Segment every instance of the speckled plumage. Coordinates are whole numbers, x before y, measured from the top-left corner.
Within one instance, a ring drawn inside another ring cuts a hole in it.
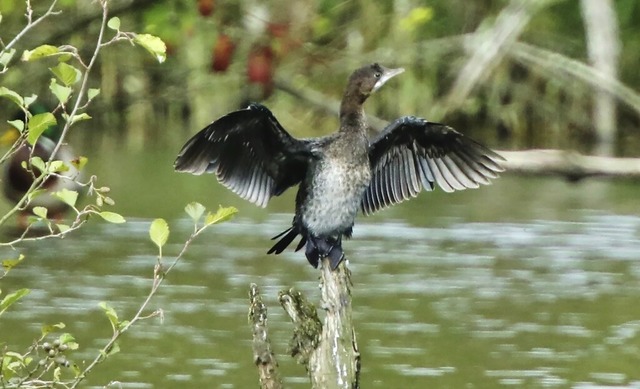
[[[299,207],[302,225],[316,236],[329,236],[339,234],[343,234],[352,227],[364,192],[369,184],[371,176],[368,157],[368,140],[364,134],[349,134],[349,137],[335,137],[317,152],[319,158],[311,166],[309,175],[310,179],[304,182],[306,195]],[[352,150],[344,155],[345,144]]]
[[[248,108],[230,113],[213,122],[188,141],[179,153],[175,163],[175,170],[195,174],[213,172],[222,184],[243,198],[264,207],[270,198],[280,194],[290,187],[299,184],[295,214],[291,227],[273,238],[279,239],[267,253],[280,254],[298,235],[302,237],[296,251],[305,246],[305,256],[315,268],[323,257],[328,257],[333,268],[337,267],[344,257],[341,244],[343,236],[350,238],[358,209],[368,214],[416,196],[422,189],[432,190],[437,183],[446,192],[485,185],[502,170],[499,155],[447,126],[414,117],[402,117],[393,122],[371,143],[367,136],[368,127],[363,108],[366,99],[392,77],[404,69],[387,69],[375,63],[356,70],[349,79],[341,104],[339,131],[326,137],[309,139],[295,139],[283,128],[267,108],[258,104],[251,104]]]

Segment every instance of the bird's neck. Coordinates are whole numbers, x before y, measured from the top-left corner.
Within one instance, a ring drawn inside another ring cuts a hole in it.
[[[340,131],[350,131],[348,132],[359,131],[365,133],[367,128],[366,117],[364,111],[363,104],[366,98],[359,95],[351,93],[348,90],[343,97],[340,109]]]

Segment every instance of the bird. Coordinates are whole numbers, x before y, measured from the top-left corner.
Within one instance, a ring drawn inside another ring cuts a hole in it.
[[[297,139],[284,129],[270,110],[262,104],[254,103],[245,108],[227,114],[214,121],[188,140],[179,152],[174,164],[175,171],[195,174],[214,173],[220,183],[241,197],[264,208],[271,197],[280,195],[290,187],[298,185],[294,216],[290,227],[271,239],[277,241],[267,254],[280,254],[300,235],[296,251],[304,247],[307,260],[315,269],[325,256],[334,271],[343,260],[342,237],[351,238],[356,215],[359,210],[366,216],[393,205],[415,197],[422,191],[432,191],[436,185],[448,192],[487,185],[503,171],[502,156],[449,126],[413,116],[403,116],[393,121],[371,140],[367,135],[369,128],[363,106],[366,100],[389,80],[403,72],[404,68],[390,68],[374,63],[356,69],[349,78],[340,105],[340,127],[335,133],[323,137]]]
[[[48,127],[37,140],[34,146],[24,141],[5,163],[2,178],[2,185],[3,193],[7,200],[15,204],[23,198],[35,180],[41,173],[30,165],[24,166],[33,157],[40,157],[44,162],[48,162],[61,134],[59,126],[54,124]],[[34,207],[43,207],[47,209],[47,218],[56,220],[61,219],[70,208],[68,204],[51,194],[65,189],[79,191],[80,186],[76,180],[80,174],[77,168],[71,162],[77,158],[70,145],[62,144],[54,159],[64,161],[66,168],[46,178],[41,187],[45,192],[33,197],[18,213],[18,226],[24,230],[27,226],[27,217],[32,214]],[[29,109],[29,115],[47,112],[46,108],[39,104],[33,104]],[[25,114],[21,111],[14,116],[14,120],[25,120]],[[6,134],[3,138],[5,144],[12,136]],[[8,134],[15,133],[15,129],[10,129]]]

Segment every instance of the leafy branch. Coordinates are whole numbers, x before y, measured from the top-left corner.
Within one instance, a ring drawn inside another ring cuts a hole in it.
[[[0,37],[0,67],[1,65],[0,74],[5,73],[8,69],[8,63],[12,60],[15,53],[14,45],[19,41],[30,31],[50,16],[59,14],[61,11],[55,11],[57,0],[52,0],[52,3],[44,14],[34,20],[33,17],[33,11],[30,0],[26,0],[26,11],[25,15],[27,19],[27,25],[7,44],[5,45]]]
[[[163,317],[163,311],[159,309],[147,314],[147,309],[153,297],[157,294],[158,290],[167,276],[183,257],[195,239],[210,226],[229,220],[237,213],[237,209],[233,207],[221,207],[214,213],[209,213],[201,220],[206,210],[204,206],[195,202],[187,205],[185,210],[194,222],[194,229],[183,245],[178,254],[172,259],[166,268],[163,262],[163,254],[162,249],[168,240],[170,232],[167,222],[163,219],[155,219],[150,226],[149,233],[151,241],[155,243],[158,248],[157,262],[154,268],[152,285],[146,298],[130,320],[120,320],[115,310],[108,304],[104,302],[100,304],[112,326],[112,336],[94,359],[79,373],[74,381],[68,387],[72,389],[77,387],[91,370],[110,356],[119,351],[117,340],[134,325],[141,320],[156,317]]]
[[[163,311],[158,309],[148,313],[148,306],[167,276],[183,257],[194,240],[209,227],[230,220],[238,211],[233,207],[221,207],[214,213],[209,212],[203,218],[206,208],[198,203],[189,203],[185,209],[194,222],[194,228],[177,255],[170,260],[169,265],[165,266],[162,248],[167,243],[170,231],[167,222],[163,219],[156,219],[150,224],[149,234],[151,241],[156,244],[158,251],[157,263],[154,267],[151,287],[148,294],[130,320],[120,320],[116,310],[104,301],[99,304],[110,322],[112,329],[111,337],[90,363],[83,368],[69,362],[63,352],[77,349],[78,345],[70,334],[64,333],[51,342],[44,342],[45,337],[55,330],[65,328],[63,323],[43,327],[41,337],[23,353],[4,352],[0,359],[0,384],[5,388],[52,386],[53,382],[59,386],[70,389],[76,388],[96,366],[119,351],[118,340],[139,321],[154,317],[163,317]],[[0,302],[0,315],[11,305],[29,293],[26,288],[5,296]],[[75,374],[73,379],[61,380],[61,367],[71,367]],[[37,363],[32,355],[41,349],[46,354]],[[44,379],[45,374],[53,370],[53,381]],[[5,378],[10,378],[17,374],[18,380],[7,382]]]
[[[59,63],[50,69],[55,77],[51,79],[49,89],[55,95],[59,102],[54,111],[60,110],[65,122],[59,139],[55,145],[48,160],[44,161],[32,155],[27,166],[33,178],[32,184],[19,201],[5,214],[0,219],[0,225],[6,223],[9,218],[18,212],[24,211],[31,200],[42,193],[43,184],[48,178],[70,169],[66,161],[60,161],[55,158],[73,125],[80,121],[92,119],[85,111],[89,104],[101,91],[96,88],[89,88],[89,77],[100,53],[103,48],[117,42],[125,40],[145,48],[160,62],[164,61],[166,47],[159,38],[146,34],[138,34],[120,31],[120,22],[118,18],[108,19],[108,0],[100,0],[102,18],[96,44],[88,63],[84,61],[75,47],[68,45],[57,47],[44,44],[32,50],[26,50],[22,56],[22,61],[32,61],[47,57],[58,57]],[[5,97],[17,105],[25,114],[26,123],[9,122],[20,132],[20,136],[10,149],[0,160],[0,164],[6,162],[26,142],[34,146],[40,136],[49,126],[57,124],[54,114],[48,112],[32,116],[28,108],[37,98],[36,94],[25,98],[5,87],[0,87],[0,97]],[[109,213],[99,212],[99,208],[105,203],[104,197],[94,190],[94,177],[82,186],[89,187],[89,194],[97,193],[96,206],[79,211],[75,207],[75,199],[68,193],[57,193],[61,200],[71,206],[77,214],[71,226],[59,225],[58,231],[54,232],[50,227],[50,234],[46,237],[61,237],[78,228],[87,220],[86,215],[96,212],[106,220],[113,219]],[[61,12],[55,10],[55,0],[43,16],[32,22],[31,2],[27,1],[27,13],[28,25],[11,42],[0,51],[0,58],[29,30],[47,17]],[[109,40],[105,40],[105,32],[108,27],[115,31],[115,35]],[[34,222],[46,218],[44,212],[40,209]],[[11,246],[23,240],[26,235],[23,236],[4,245]],[[86,158],[81,159],[78,166],[73,166],[79,171],[86,162]],[[79,64],[79,68],[67,63],[72,58]]]
[[[82,157],[69,161],[56,158],[72,126],[80,121],[92,119],[86,111],[94,98],[100,94],[100,89],[90,87],[90,75],[103,48],[122,41],[145,48],[160,62],[164,61],[166,48],[163,42],[155,36],[121,31],[119,18],[108,18],[108,0],[99,0],[102,13],[100,28],[93,51],[87,62],[80,54],[77,48],[67,45],[57,47],[45,44],[23,52],[21,61],[33,61],[57,56],[58,64],[49,68],[53,75],[48,88],[58,101],[58,105],[50,112],[32,114],[28,109],[37,100],[37,95],[23,96],[4,86],[0,86],[0,97],[9,100],[24,114],[24,121],[8,121],[20,134],[0,160],[0,164],[5,163],[26,144],[31,145],[29,159],[21,164],[32,180],[30,187],[11,209],[0,218],[1,226],[14,214],[31,209],[28,225],[20,236],[7,242],[0,242],[0,247],[13,247],[19,243],[62,237],[82,227],[92,214],[112,223],[122,223],[126,220],[117,213],[102,210],[104,205],[113,205],[114,201],[109,195],[109,187],[97,185],[97,176],[91,176],[87,182],[80,182],[80,173],[88,158]],[[166,276],[184,254],[193,240],[209,226],[228,219],[235,213],[235,209],[221,209],[215,214],[207,216],[202,225],[197,224],[205,209],[200,204],[188,206],[188,210],[194,219],[194,231],[179,254],[166,270],[162,264],[162,247],[168,238],[168,225],[163,221],[156,221],[152,238],[159,248],[158,262],[154,268],[153,283],[149,294],[134,317],[128,321],[119,321],[116,312],[106,303],[101,304],[112,325],[114,335],[92,362],[83,369],[68,361],[64,353],[78,348],[71,334],[64,333],[49,342],[44,341],[52,332],[65,328],[63,323],[43,327],[41,336],[22,353],[4,349],[0,351],[0,388],[31,387],[56,387],[75,388],[95,366],[117,350],[117,339],[139,320],[160,315],[160,310],[147,315],[142,315]],[[48,208],[40,206],[27,207],[36,196],[45,195],[44,184],[48,178],[72,180],[90,196],[95,196],[95,202],[82,208],[77,207],[78,190],[63,189],[47,194],[56,198],[74,212],[75,216],[69,225],[50,221]],[[16,52],[14,45],[49,16],[61,14],[56,8],[57,0],[53,0],[43,15],[35,19],[30,0],[25,0],[27,24],[6,46],[0,37],[0,75],[7,72]],[[60,113],[64,121],[60,136],[48,159],[34,155],[35,146],[44,132],[50,127],[58,124],[54,112]],[[0,316],[13,304],[29,294],[29,289],[23,288],[5,295],[0,301]],[[17,258],[1,260],[0,279],[25,258],[21,253]],[[41,236],[29,236],[33,227],[44,223],[47,233]],[[71,367],[75,373],[73,379],[62,380],[61,376],[63,367]],[[112,38],[106,38],[107,28],[114,31]],[[157,240],[165,232],[164,239]],[[42,351],[45,355],[38,359]]]

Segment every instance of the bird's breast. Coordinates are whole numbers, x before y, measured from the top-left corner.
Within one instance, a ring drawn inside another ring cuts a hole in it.
[[[353,225],[364,192],[370,182],[371,174],[367,157],[355,161],[348,158],[324,158],[318,162],[312,172],[312,178],[308,181],[307,196],[302,205],[301,213],[303,225],[317,236],[328,236],[342,233]]]

